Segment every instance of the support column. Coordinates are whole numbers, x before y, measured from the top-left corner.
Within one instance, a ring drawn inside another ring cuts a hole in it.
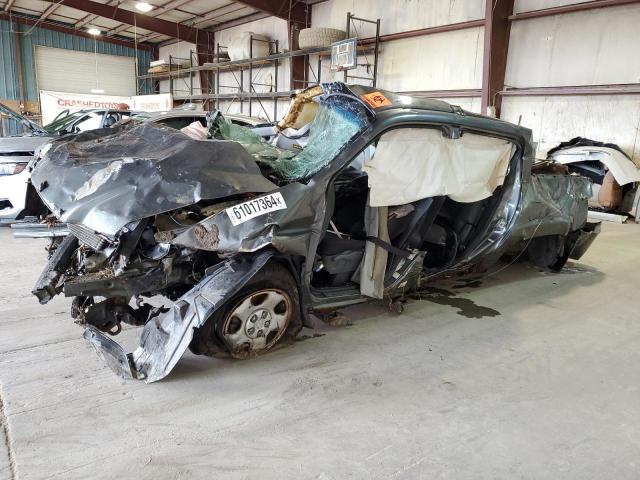
[[[21,113],[26,107],[26,103],[24,81],[24,76],[21,51],[22,51],[21,42],[20,26],[17,22],[13,22],[15,53],[15,63],[17,76],[19,100]]]
[[[308,74],[308,56],[306,56],[291,57],[290,73],[291,77],[290,86],[291,90],[307,88],[306,82]],[[301,29],[311,26],[311,15],[312,7],[308,4],[304,13],[304,20],[300,19],[288,21],[289,49],[293,51],[300,49],[298,42],[298,34]]]
[[[510,31],[510,25],[509,16],[513,15],[514,0],[486,0],[485,9],[485,23],[484,46],[481,114],[500,117],[501,99],[498,94],[504,87]]]

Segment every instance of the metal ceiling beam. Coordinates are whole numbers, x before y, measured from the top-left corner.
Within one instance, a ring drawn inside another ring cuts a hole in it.
[[[379,42],[388,42],[398,40],[435,34],[440,33],[480,27],[485,26],[485,19],[477,19],[458,23],[434,26],[421,29],[398,32],[379,36]],[[357,41],[359,45],[366,45],[375,44],[377,38],[373,37],[368,37]]]
[[[590,1],[562,6],[536,10],[525,12],[509,16],[509,20],[514,21],[548,16],[553,15],[563,14],[597,9],[632,4],[636,4],[640,3],[640,0],[593,0]]]
[[[40,21],[44,21],[46,19],[58,9],[60,5],[56,3],[51,5],[42,13],[40,17]]]
[[[8,0],[4,7],[4,11],[7,12],[9,11],[15,2],[15,0]]]
[[[100,17],[97,15],[90,14],[85,16],[77,22],[74,25],[75,28],[81,28],[86,25],[92,22],[96,19]],[[114,4],[118,5],[120,2],[117,0],[110,0],[105,4],[110,5],[114,5]]]
[[[72,35],[88,38],[92,40],[97,38],[83,31],[61,25],[61,24],[49,22],[42,22],[36,17],[31,17],[12,15],[4,12],[0,12],[0,19],[5,20],[12,21],[23,25],[36,26],[40,28],[46,29]],[[99,41],[124,46],[130,48],[136,48],[136,44],[131,41],[123,40],[114,38],[100,37]],[[137,48],[150,51],[153,49],[151,45],[145,44],[137,44]]]
[[[481,113],[487,116],[489,107],[495,108],[495,117],[500,118],[501,98],[498,94],[504,87],[510,32],[510,26],[509,17],[513,14],[514,0],[485,0],[485,20],[484,41]]]
[[[157,7],[146,14],[152,17],[156,17],[173,9],[178,8],[183,5],[190,2],[192,0],[174,0],[162,6]],[[126,31],[131,25],[123,24],[111,30],[106,34],[111,35],[119,34],[122,32]]]
[[[594,85],[570,86],[546,87],[518,88],[508,88],[500,92],[501,96],[509,97],[530,96],[573,96],[596,95],[619,95],[640,94],[640,83],[636,84],[616,84]]]
[[[62,0],[62,4],[69,7],[105,18],[159,33],[165,35],[201,45],[208,44],[210,32],[185,25],[156,18],[148,15],[142,14],[89,0]]]
[[[282,19],[289,20],[294,23],[305,24],[307,16],[307,8],[306,4],[296,1],[291,2],[293,5],[290,12],[289,10],[290,0],[236,0],[237,3],[240,3],[261,11],[268,14]]]
[[[196,26],[209,21],[214,20],[219,17],[225,15],[241,10],[245,8],[244,6],[238,7],[236,3],[229,3],[229,4],[219,7],[206,13],[202,15],[191,17],[183,22],[193,26]],[[158,36],[157,34],[151,34],[142,40],[150,40]],[[230,10],[229,7],[233,7]]]
[[[213,32],[218,31],[237,26],[254,21],[269,17],[269,15],[263,12],[255,12],[248,15],[231,20],[220,23],[210,28]]]

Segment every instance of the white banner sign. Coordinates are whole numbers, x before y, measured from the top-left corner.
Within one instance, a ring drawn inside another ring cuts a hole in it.
[[[130,106],[132,110],[149,112],[166,111],[173,108],[172,94],[166,94],[144,95],[132,96]]]
[[[47,91],[41,90],[40,95],[41,110],[43,126],[51,122],[62,112],[66,110],[73,112],[84,109],[114,109],[127,110],[131,109],[132,97],[86,94],[79,94]]]

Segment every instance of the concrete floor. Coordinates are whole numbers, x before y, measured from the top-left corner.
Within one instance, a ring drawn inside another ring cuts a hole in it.
[[[411,302],[402,316],[394,316],[373,305],[349,309],[350,323],[341,327],[323,326],[316,334],[263,357],[247,361],[215,360],[187,354],[167,380],[154,384],[126,382],[113,375],[80,337],[81,331],[70,319],[68,299],[60,298],[42,307],[29,292],[45,260],[44,241],[14,240],[7,229],[0,230],[0,427],[0,479],[176,479],[185,478],[248,479],[393,479],[397,478],[506,479],[640,479],[640,326],[638,286],[640,282],[640,226],[605,224],[601,235],[587,255],[560,274],[542,273],[524,264],[511,267],[483,280],[481,286],[456,281],[441,286],[457,295],[435,294],[428,300]]]

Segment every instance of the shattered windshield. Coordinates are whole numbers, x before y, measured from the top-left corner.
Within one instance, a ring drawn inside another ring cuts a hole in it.
[[[310,128],[309,142],[301,152],[290,158],[279,158],[273,162],[273,169],[287,179],[296,180],[310,177],[332,161],[337,155],[353,138],[367,127],[370,122],[367,109],[357,100],[351,96],[343,94],[334,94],[326,97],[321,101],[319,110]]]
[[[302,150],[298,152],[276,146],[248,128],[235,125],[216,113],[208,116],[208,126],[213,136],[240,143],[259,163],[268,167],[280,178],[290,181],[307,179],[332,161],[343,148],[370,124],[370,113],[364,105],[350,93],[330,92],[319,101],[318,111],[310,126],[308,141]]]

